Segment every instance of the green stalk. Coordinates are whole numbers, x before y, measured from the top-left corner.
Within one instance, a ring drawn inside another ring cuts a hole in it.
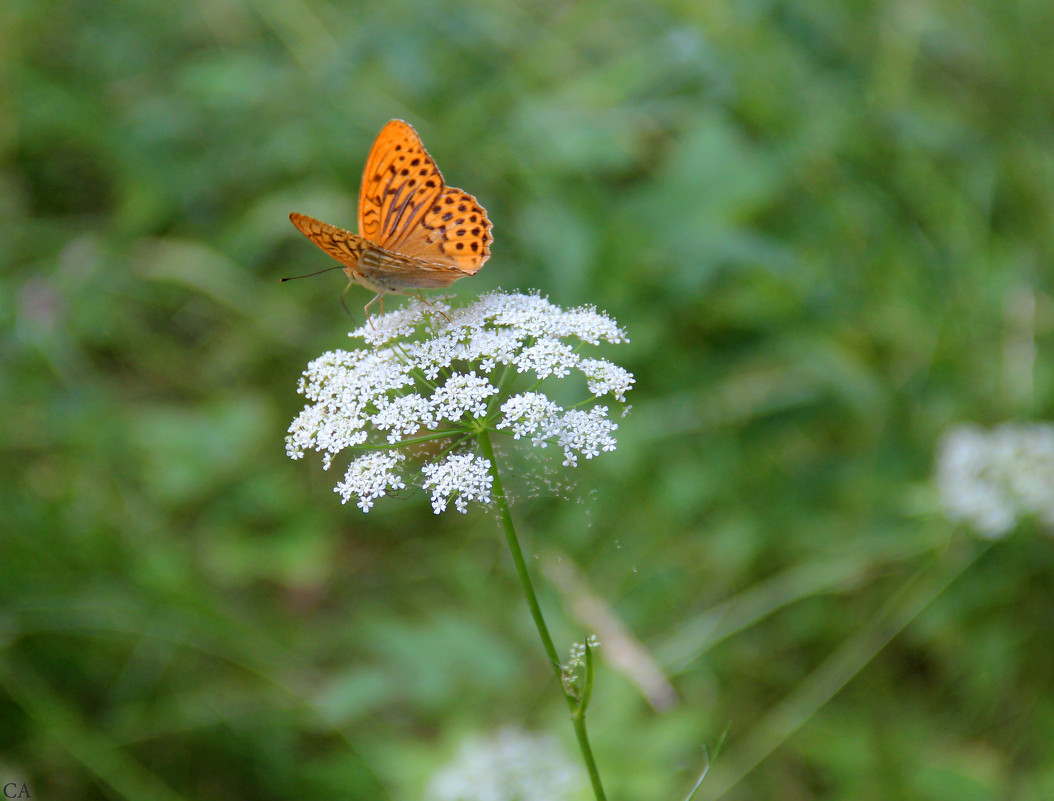
[[[538,633],[569,708],[578,744],[589,775],[596,801],[607,801],[587,735],[584,705],[580,703],[564,689],[562,672],[559,657],[550,635],[528,572],[527,565],[516,533],[511,514],[503,488],[488,431],[484,429],[478,433],[478,441],[483,454],[490,462],[490,471],[493,478],[493,493],[510,552]]]

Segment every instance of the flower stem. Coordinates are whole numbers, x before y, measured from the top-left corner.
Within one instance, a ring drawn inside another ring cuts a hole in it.
[[[490,472],[493,478],[493,492],[510,552],[538,633],[569,708],[578,744],[589,775],[596,801],[607,801],[589,742],[586,727],[584,706],[564,689],[563,678],[559,657],[550,635],[528,572],[527,566],[515,529],[498,470],[493,448],[488,432],[485,428],[478,433],[478,441],[484,456],[491,464]]]

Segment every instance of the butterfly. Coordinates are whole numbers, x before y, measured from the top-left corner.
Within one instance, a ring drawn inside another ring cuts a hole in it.
[[[364,308],[368,319],[370,305],[388,293],[405,294],[405,290],[446,287],[463,277],[475,274],[490,257],[491,224],[480,202],[462,190],[445,185],[441,173],[412,126],[402,120],[391,120],[380,131],[366,160],[359,195],[357,234],[296,212],[290,214],[290,221],[324,252],[341,262],[349,280],[377,293]]]

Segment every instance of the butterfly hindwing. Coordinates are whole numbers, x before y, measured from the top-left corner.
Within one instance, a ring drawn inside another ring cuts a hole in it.
[[[479,270],[490,255],[489,247],[492,240],[491,225],[485,211],[474,197],[459,189],[447,186],[443,193],[425,213],[420,226],[411,233],[402,244],[401,251],[424,261],[453,266],[463,273],[472,274]]]

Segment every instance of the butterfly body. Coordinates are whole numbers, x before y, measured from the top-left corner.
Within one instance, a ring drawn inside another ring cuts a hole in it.
[[[366,161],[359,197],[358,234],[298,213],[289,214],[292,223],[324,252],[341,262],[349,279],[377,293],[371,303],[386,293],[401,293],[411,289],[441,288],[478,271],[490,256],[491,225],[479,201],[461,190],[446,186],[440,173],[411,125],[394,119],[381,130]]]

